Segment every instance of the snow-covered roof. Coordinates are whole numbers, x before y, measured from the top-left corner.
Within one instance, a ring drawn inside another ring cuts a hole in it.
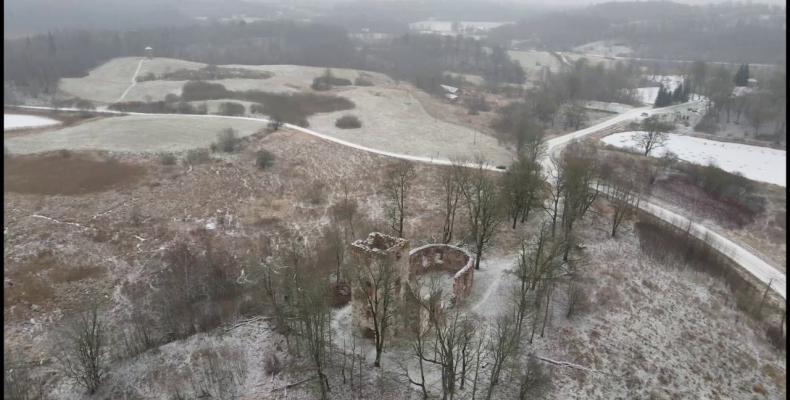
[[[458,96],[450,93],[446,93],[445,96],[447,98],[450,100],[454,100],[458,98]]]
[[[441,87],[446,91],[453,94],[457,92],[459,89],[456,87],[445,85],[442,84]]]
[[[148,46],[144,49],[147,50],[152,50],[152,47]]]

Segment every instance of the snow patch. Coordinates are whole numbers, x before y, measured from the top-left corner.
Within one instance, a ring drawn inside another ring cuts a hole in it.
[[[54,125],[60,124],[60,121],[49,118],[31,115],[15,114],[4,114],[4,131],[22,128],[30,128]]]
[[[786,173],[785,169],[786,151],[764,147],[747,145],[737,143],[723,142],[676,134],[669,134],[669,138],[663,148],[656,149],[650,156],[659,157],[669,151],[674,153],[682,160],[701,165],[713,163],[723,170],[733,173],[737,172],[750,179],[786,187]],[[622,132],[610,135],[601,140],[605,143],[620,148],[637,148],[635,136],[645,132]]]

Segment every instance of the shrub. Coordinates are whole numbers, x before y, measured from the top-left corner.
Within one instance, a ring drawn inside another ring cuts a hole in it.
[[[220,115],[239,116],[244,115],[245,111],[245,107],[243,104],[232,102],[224,102],[220,104],[219,111]]]
[[[75,381],[78,385],[83,387],[91,394],[95,393],[107,373],[105,366],[106,360],[105,354],[107,342],[105,333],[106,327],[104,322],[99,316],[95,305],[87,312],[81,314],[68,324],[60,337],[62,341],[57,356],[64,374]]]
[[[184,161],[184,165],[195,165],[204,163],[208,162],[211,158],[209,152],[205,149],[192,149],[187,152]]]
[[[351,115],[344,115],[336,120],[335,126],[342,129],[353,129],[361,127],[361,123],[359,119],[355,116]]]
[[[482,95],[476,96],[467,98],[465,102],[468,109],[468,113],[471,115],[477,115],[480,111],[487,112],[491,110],[490,106]]]
[[[136,81],[137,82],[152,81],[157,79],[156,75],[151,72],[145,73],[147,74],[137,76]]]
[[[273,154],[266,150],[260,150],[256,152],[256,165],[258,168],[263,170],[266,169],[272,165],[275,158]]]
[[[231,97],[231,92],[227,90],[224,86],[220,84],[201,81],[190,81],[184,84],[181,97],[184,101],[205,100],[227,98]]]
[[[309,185],[307,189],[304,193],[303,200],[313,205],[318,205],[322,203],[325,199],[324,190],[324,184],[316,180],[313,184]]]
[[[273,351],[269,351],[266,355],[264,361],[264,372],[269,376],[273,376],[278,374],[282,369],[282,364],[278,357]]]
[[[324,91],[329,90],[331,89],[331,85],[327,82],[323,80],[320,78],[314,78],[312,85],[311,83],[311,88],[316,91]]]
[[[218,138],[216,143],[212,145],[212,150],[216,149],[222,152],[231,153],[236,151],[239,143],[239,139],[237,138],[235,130],[231,128],[226,128],[218,134]]]
[[[71,153],[69,150],[65,149],[61,149],[59,150],[58,151],[58,155],[63,158],[69,158],[71,157]]]
[[[167,103],[173,103],[179,101],[179,96],[173,93],[169,93],[165,96],[164,101]]]
[[[164,152],[159,154],[159,160],[162,165],[175,165],[177,160],[176,156],[172,153],[166,152]]]
[[[358,86],[374,86],[373,82],[365,77],[361,76],[358,76],[354,81],[353,85]]]
[[[95,110],[95,107],[94,103],[88,100],[83,99],[79,99],[74,103],[74,107],[81,110]]]
[[[717,118],[713,112],[710,112],[705,114],[701,120],[693,127],[697,131],[711,134],[715,134],[718,130]]]
[[[755,184],[750,180],[737,173],[733,174],[723,170],[712,164],[706,166],[692,165],[686,166],[686,171],[697,186],[714,198],[727,203],[733,204],[746,211],[753,216],[762,212],[765,206],[765,202],[764,198],[753,194],[755,190]]]
[[[771,344],[775,346],[778,350],[784,350],[786,346],[785,336],[781,325],[769,325],[766,329],[766,334]]]

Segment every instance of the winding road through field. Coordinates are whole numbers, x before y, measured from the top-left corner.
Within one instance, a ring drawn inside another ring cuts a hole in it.
[[[726,238],[722,235],[684,216],[659,206],[648,199],[640,203],[641,210],[683,230],[687,230],[697,238],[704,241],[732,260],[747,272],[766,285],[770,285],[771,289],[786,300],[786,276],[768,263],[742,246]],[[686,103],[660,108],[641,107],[629,110],[612,118],[589,127],[548,140],[546,154],[541,161],[545,171],[550,173],[554,170],[549,155],[560,153],[565,146],[573,141],[592,134],[598,133],[619,123],[637,120],[650,115],[661,114],[697,105],[701,101],[697,100]],[[349,147],[376,154],[401,159],[438,165],[452,165],[453,161],[446,159],[424,157],[402,154],[371,148],[347,141],[303,127],[291,124],[284,124],[285,127]],[[217,118],[271,122],[265,118],[207,115],[177,114],[184,117],[203,118]],[[95,111],[100,113],[134,115],[172,115],[113,111],[104,109]],[[136,77],[144,60],[141,60],[130,85],[119,98],[123,99],[136,82]],[[23,106],[15,106],[20,108],[50,110],[56,110],[51,107]],[[85,111],[72,108],[60,108],[64,111]],[[488,165],[489,170],[503,172],[503,170]],[[475,163],[467,163],[466,166],[473,167]]]

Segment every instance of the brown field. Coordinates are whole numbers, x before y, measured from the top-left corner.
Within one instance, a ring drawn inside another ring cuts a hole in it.
[[[68,152],[58,152],[41,155],[20,155],[4,158],[4,192],[10,192],[26,194],[57,195],[78,195],[104,191],[133,184],[145,175],[145,168],[138,165],[126,164],[112,159],[98,160],[88,155],[78,154],[73,155]]]

